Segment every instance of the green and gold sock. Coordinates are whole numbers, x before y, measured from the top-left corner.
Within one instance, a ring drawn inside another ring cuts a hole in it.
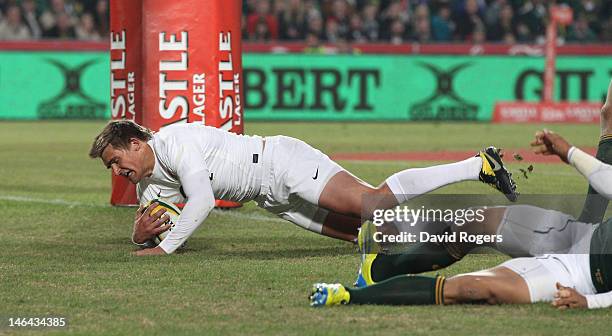
[[[444,304],[444,291],[445,277],[441,276],[432,277],[405,275],[400,275],[364,288],[354,288],[348,289],[350,296],[350,304],[369,304],[392,305],[423,305]]]

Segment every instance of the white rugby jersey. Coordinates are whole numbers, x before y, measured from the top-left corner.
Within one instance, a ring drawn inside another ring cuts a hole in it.
[[[150,199],[161,197],[176,202],[187,201],[178,222],[172,230],[159,246],[169,254],[183,244],[208,215],[214,206],[215,199],[243,202],[253,199],[259,195],[261,184],[263,140],[258,136],[239,135],[199,124],[178,124],[165,127],[153,136],[148,143],[155,154],[155,166],[151,176],[140,181],[137,188],[140,204],[146,203]]]

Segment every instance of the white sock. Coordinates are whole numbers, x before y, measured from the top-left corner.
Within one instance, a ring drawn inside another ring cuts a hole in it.
[[[458,182],[470,180],[478,180],[480,171],[482,166],[482,161],[481,157],[473,157],[462,161],[454,163],[422,168],[407,169],[394,174],[387,179],[386,183],[394,194],[400,204],[419,195],[429,192],[446,185]]]

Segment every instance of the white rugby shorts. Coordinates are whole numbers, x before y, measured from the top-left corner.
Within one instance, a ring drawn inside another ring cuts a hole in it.
[[[259,206],[273,213],[306,229],[319,233],[321,232],[323,222],[328,214],[326,209],[318,207],[318,203],[321,192],[331,178],[344,169],[325,154],[300,140],[285,136],[265,137],[265,145],[263,153],[263,171],[261,191],[259,196],[255,200]]]
[[[596,292],[591,279],[589,261],[589,254],[548,254],[539,257],[523,258],[517,258],[506,261],[500,265],[513,271],[522,277],[525,281],[528,287],[532,303],[539,302],[552,302],[557,291],[556,286],[557,281],[564,286],[573,288],[583,295],[595,294]]]

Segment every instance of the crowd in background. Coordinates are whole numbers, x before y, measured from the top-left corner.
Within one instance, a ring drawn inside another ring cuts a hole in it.
[[[244,40],[264,42],[277,41],[301,41],[314,48],[323,43],[345,44],[349,43],[382,42],[397,44],[417,42],[424,43],[455,42],[490,43],[543,43],[548,14],[547,6],[555,2],[568,4],[574,10],[574,22],[567,27],[560,27],[559,35],[562,42],[581,43],[602,43],[612,41],[612,0],[563,0],[557,1],[535,0],[243,0],[242,30]],[[0,40],[61,39],[72,39],[96,41],[106,40],[109,32],[109,0],[0,0]],[[201,3],[205,11],[205,0]]]
[[[552,3],[565,3],[574,10],[574,22],[570,26],[561,28],[558,35],[566,42],[589,43],[612,41],[612,0],[577,0],[557,1],[535,0],[245,0],[243,8],[243,33],[246,40],[259,41],[305,41],[309,43],[346,41],[351,42],[386,42],[397,44],[417,42],[426,43],[446,42],[499,43],[542,43],[545,38],[546,24],[548,20],[548,6]]]
[[[109,0],[0,0],[0,40],[64,39],[95,41],[108,41],[110,20],[109,15]]]

